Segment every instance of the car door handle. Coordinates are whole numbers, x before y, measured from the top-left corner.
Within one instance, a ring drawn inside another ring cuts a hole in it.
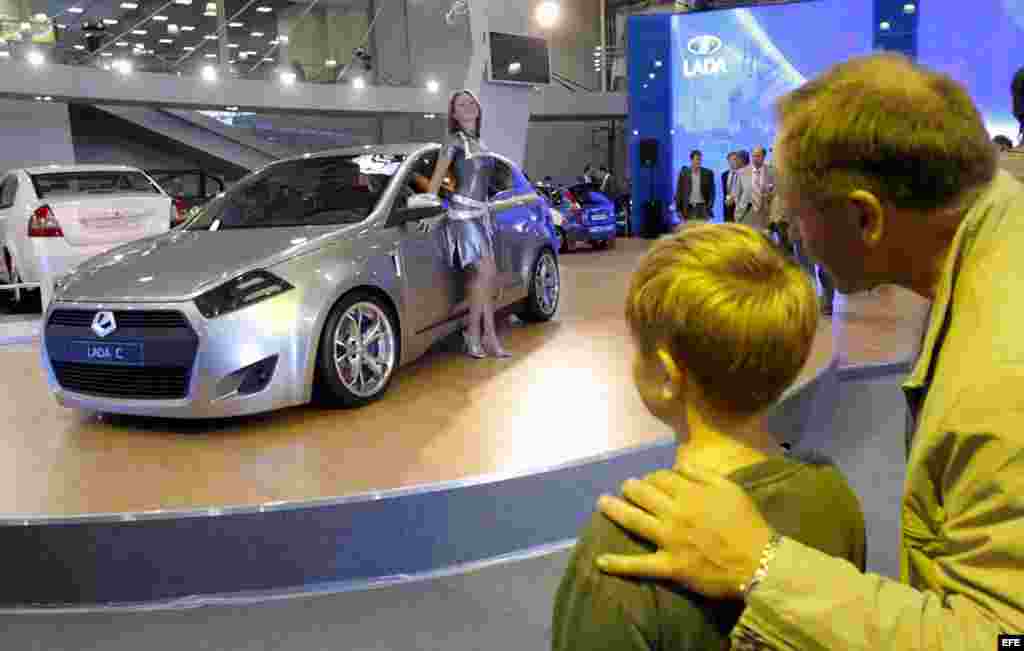
[[[402,271],[401,258],[400,253],[398,249],[394,249],[390,252],[395,268],[396,277],[402,278]]]

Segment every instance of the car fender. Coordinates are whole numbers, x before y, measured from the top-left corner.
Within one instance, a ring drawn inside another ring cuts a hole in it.
[[[384,253],[357,256],[353,242],[341,241],[302,256],[292,258],[269,269],[288,281],[301,283],[303,290],[297,321],[301,324],[296,330],[293,353],[295,362],[294,377],[303,378],[302,386],[296,388],[296,397],[304,402],[311,400],[320,340],[327,319],[332,309],[345,296],[358,288],[367,288],[383,294],[394,308],[397,315],[403,358],[407,349],[406,334],[402,326],[403,304],[401,298],[401,284],[388,254]],[[374,250],[371,246],[361,250]]]

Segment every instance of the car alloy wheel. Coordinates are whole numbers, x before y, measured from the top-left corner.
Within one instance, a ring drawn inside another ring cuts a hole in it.
[[[558,265],[553,254],[550,250],[544,249],[534,264],[526,306],[518,315],[525,320],[536,322],[550,320],[557,311],[560,295],[560,278]]]
[[[360,293],[345,299],[336,306],[328,318],[321,343],[318,361],[319,389],[333,402],[352,407],[361,406],[377,399],[385,393],[400,360],[396,322],[390,309],[374,296]]]

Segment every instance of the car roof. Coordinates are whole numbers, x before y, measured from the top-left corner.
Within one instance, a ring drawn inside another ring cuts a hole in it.
[[[406,156],[411,156],[429,148],[440,148],[442,144],[435,142],[420,142],[416,143],[404,143],[384,145],[368,145],[326,150],[285,158],[278,162],[320,158],[335,156],[350,156],[362,154],[373,154],[389,156],[397,155]],[[497,158],[514,165],[512,161],[496,152],[490,152]]]
[[[96,172],[135,171],[142,171],[137,168],[124,165],[96,164],[52,164],[50,165],[24,168],[24,171],[31,175],[51,173]]]

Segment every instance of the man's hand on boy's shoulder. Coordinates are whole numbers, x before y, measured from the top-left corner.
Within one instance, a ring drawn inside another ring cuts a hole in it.
[[[751,579],[760,561],[761,552],[771,537],[772,531],[752,499],[737,484],[715,473],[691,467],[671,471],[658,471],[640,480],[627,480],[622,487],[626,500],[603,495],[598,504],[599,509],[609,518],[625,529],[655,544],[658,552],[642,555],[601,555],[596,562],[601,570],[614,574],[673,580],[711,598],[741,599],[740,585]]]

